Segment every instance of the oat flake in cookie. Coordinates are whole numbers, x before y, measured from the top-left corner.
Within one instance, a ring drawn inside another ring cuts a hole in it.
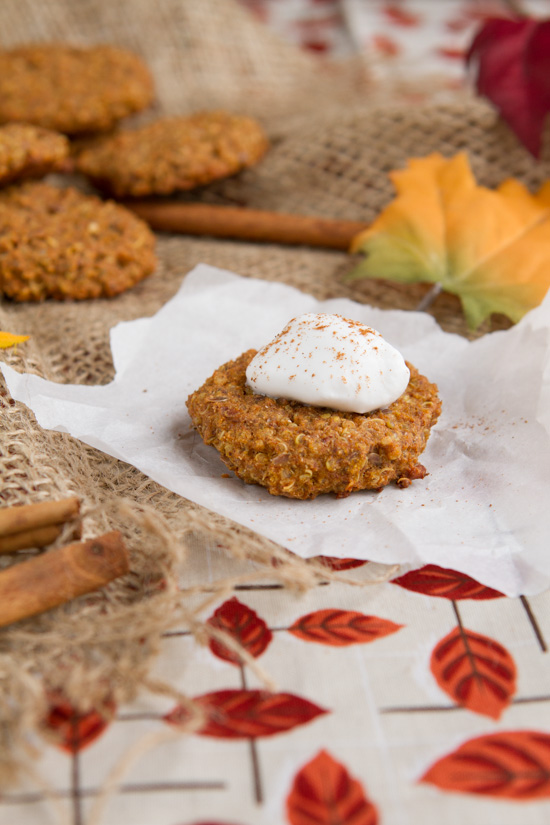
[[[138,129],[125,131],[95,141],[78,154],[76,162],[78,170],[91,179],[97,187],[117,197],[137,197],[149,195],[166,195],[179,190],[188,190],[234,174],[244,168],[252,166],[261,159],[268,147],[268,141],[260,125],[254,119],[221,111],[199,113],[185,117],[165,117]]]
[[[0,123],[23,121],[71,135],[107,131],[113,128],[119,120],[148,106],[153,98],[154,90],[151,74],[141,58],[128,50],[108,45],[81,47],[55,44],[29,44],[0,52]]]
[[[250,350],[222,366],[186,401],[192,422],[206,444],[214,446],[227,466],[243,481],[265,486],[271,494],[309,500],[329,491],[341,497],[358,490],[379,489],[393,482],[405,488],[415,479],[424,477],[426,470],[418,460],[427,443],[431,428],[439,417],[441,405],[436,386],[423,376],[411,364],[403,363],[410,377],[402,393],[388,406],[365,413],[350,412],[279,397],[272,397],[254,392],[247,380],[247,369],[258,353]],[[342,360],[334,359],[335,371],[327,364],[326,379],[346,377],[346,370]],[[298,367],[295,375],[289,374],[290,381],[300,377]],[[341,398],[347,403],[350,395],[344,393]],[[307,347],[296,358],[301,361]],[[339,341],[336,352],[343,351]],[[319,387],[318,379],[311,386]]]
[[[0,191],[0,295],[19,301],[37,301],[47,298],[64,299],[83,299],[115,296],[131,287],[154,271],[156,264],[154,236],[145,223],[121,206],[112,202],[102,202],[98,197],[86,195],[72,188],[61,189],[42,182],[26,182]]]

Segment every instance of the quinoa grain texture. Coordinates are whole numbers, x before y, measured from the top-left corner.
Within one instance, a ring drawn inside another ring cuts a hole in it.
[[[206,444],[214,446],[227,466],[244,482],[264,486],[271,494],[300,499],[312,499],[321,494],[330,493],[342,498],[355,491],[367,489],[379,490],[393,481],[405,488],[415,479],[424,477],[427,470],[417,461],[442,410],[436,387],[408,363],[412,375],[404,394],[386,409],[365,414],[347,413],[254,394],[246,384],[246,368],[257,352],[250,349],[237,359],[223,365],[197,390],[188,397],[187,405],[193,424]]]

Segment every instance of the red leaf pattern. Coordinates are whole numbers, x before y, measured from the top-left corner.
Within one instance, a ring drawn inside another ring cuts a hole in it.
[[[401,46],[397,41],[383,34],[374,34],[372,40],[376,52],[388,58],[397,56],[401,51]]]
[[[441,688],[458,704],[475,712],[498,719],[508,705],[515,690],[516,667],[511,655],[503,646],[486,636],[481,635],[458,626],[437,644],[431,656],[431,670]]]
[[[335,646],[344,646],[357,643],[367,643],[391,634],[398,630],[403,626],[385,619],[368,615],[359,612],[334,609],[324,609],[307,614],[301,617],[289,628],[289,632],[301,639],[306,641]]]
[[[224,738],[252,738],[275,735],[304,724],[327,712],[313,703],[298,696],[288,693],[274,693],[258,690],[223,690],[195,697],[194,701],[205,711],[206,717],[205,725],[196,732],[200,735]],[[181,706],[176,706],[164,719],[168,722],[176,725],[185,723],[189,717],[187,711]]]
[[[437,49],[437,53],[442,57],[454,60],[458,60],[462,61],[466,57],[465,52],[463,49],[456,47],[452,47],[442,46]]]
[[[416,14],[404,8],[399,3],[387,3],[383,9],[384,14],[390,22],[399,26],[410,27],[419,25],[420,21],[420,17]]]
[[[228,634],[254,657],[261,655],[270,643],[272,639],[272,634],[264,621],[250,608],[242,603],[236,598],[231,598],[220,606],[208,620],[210,626],[221,629]],[[235,651],[231,650],[216,639],[211,639],[209,643],[210,649],[217,657],[239,665],[242,659]]]
[[[535,731],[520,730],[481,736],[467,741],[456,750],[434,763],[422,778],[422,782],[431,783],[444,790],[493,796],[521,801],[550,797],[550,734]]]
[[[405,574],[392,580],[392,583],[414,592],[455,600],[468,599],[485,600],[489,599],[500,598],[505,594],[481,584],[466,574],[447,568],[443,568],[433,564],[429,564]]]
[[[84,713],[79,713],[66,701],[60,700],[50,706],[43,724],[45,728],[55,733],[57,739],[56,744],[63,750],[69,753],[77,753],[94,742],[105,730],[109,726],[110,716],[115,710],[115,703],[107,703],[105,707],[106,715],[95,710]]]
[[[296,774],[291,791],[287,799],[287,814],[289,825],[376,825],[378,821],[377,809],[367,797],[359,781],[351,777],[345,767],[334,759],[328,752],[322,750]]]
[[[445,27],[448,31],[453,32],[462,32],[470,26],[470,20],[468,20],[466,16],[462,17],[458,17],[449,19],[445,21]]]
[[[341,571],[360,567],[369,563],[368,561],[359,559],[349,558],[341,558],[321,555],[308,558],[308,562],[316,562],[320,563],[334,571]]]

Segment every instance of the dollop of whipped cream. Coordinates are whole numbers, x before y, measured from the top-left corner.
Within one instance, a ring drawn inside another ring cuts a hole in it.
[[[386,407],[399,398],[408,386],[410,372],[401,354],[383,338],[379,332],[357,321],[333,314],[320,314],[308,313],[291,320],[283,330],[257,353],[246,370],[247,384],[254,392],[274,398],[284,398],[316,406],[322,406],[341,411],[363,413]]]

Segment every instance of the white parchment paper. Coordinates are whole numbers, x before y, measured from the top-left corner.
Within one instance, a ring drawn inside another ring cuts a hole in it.
[[[11,395],[31,408],[43,428],[67,432],[86,443],[131,464],[167,488],[247,526],[304,557],[321,554],[416,566],[431,563],[458,570],[509,595],[534,594],[550,586],[550,298],[510,330],[492,333],[474,342],[443,332],[431,317],[422,313],[381,310],[342,299],[321,302],[286,285],[242,277],[201,264],[187,275],[179,292],[154,316],[120,324],[111,329],[111,346],[117,377],[106,387],[59,385],[0,364]],[[438,382],[444,410],[422,459],[430,474],[403,491],[392,485],[380,493],[360,492],[339,500],[327,495],[305,502],[270,496],[262,487],[244,484],[227,471],[214,448],[206,446],[192,429],[184,402],[219,365],[271,339],[292,317],[305,312],[336,312],[375,327],[432,381]]]

